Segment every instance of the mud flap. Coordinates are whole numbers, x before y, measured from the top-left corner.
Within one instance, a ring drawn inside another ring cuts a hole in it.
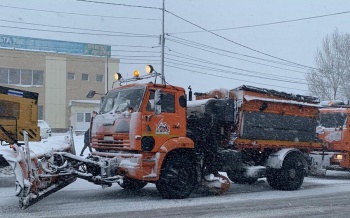
[[[220,174],[215,175],[211,174],[206,176],[203,182],[203,185],[207,187],[211,193],[218,195],[222,195],[228,191],[230,187],[230,180],[226,177]]]

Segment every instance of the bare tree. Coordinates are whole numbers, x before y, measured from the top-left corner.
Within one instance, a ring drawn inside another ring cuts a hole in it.
[[[345,68],[345,75],[343,81],[342,79],[341,93],[343,97],[345,97],[349,102],[350,98],[350,34],[346,34],[343,38],[343,56],[342,56]]]
[[[318,96],[322,100],[340,99],[343,100],[350,99],[350,84],[346,84],[350,78],[349,66],[350,66],[350,34],[341,35],[337,28],[331,35],[327,35],[324,39],[322,45],[322,50],[318,50],[315,57],[316,70],[312,70],[307,74],[306,79],[308,83],[308,87],[311,94]]]

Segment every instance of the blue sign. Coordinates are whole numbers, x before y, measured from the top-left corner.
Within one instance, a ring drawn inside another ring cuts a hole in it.
[[[106,57],[106,56],[111,57],[111,46],[98,44],[83,43],[63,41],[56,40],[40,39],[36,38],[24,37],[5,35],[0,35],[0,47],[20,49],[30,50],[51,52],[60,53],[64,53],[82,55],[89,55],[93,56]]]

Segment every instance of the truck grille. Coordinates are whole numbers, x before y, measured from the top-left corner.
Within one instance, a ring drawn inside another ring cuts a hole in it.
[[[92,139],[92,147],[96,149],[111,150],[130,150],[130,141],[128,137],[128,134],[127,136],[119,135],[113,135],[108,136],[104,136]]]

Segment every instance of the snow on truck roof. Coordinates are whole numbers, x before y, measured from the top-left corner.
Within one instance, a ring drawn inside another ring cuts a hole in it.
[[[242,90],[244,91],[248,91],[265,94],[268,96],[274,96],[283,98],[300,102],[317,103],[321,102],[320,101],[319,98],[313,96],[309,96],[282,92],[270,89],[260,88],[252,86],[242,85],[244,86],[241,86],[232,90],[233,91],[238,91]]]
[[[260,101],[273,102],[277,103],[290,104],[300,105],[312,107],[316,107],[321,108],[321,106],[317,104],[315,104],[304,102],[297,101],[291,100],[284,100],[278,99],[266,98],[248,95],[245,95],[244,98],[247,101],[257,100]],[[214,98],[209,98],[207,99],[203,99],[199,100],[189,101],[187,103],[187,107],[196,107],[207,104],[209,101],[218,100]]]
[[[317,104],[315,104],[304,102],[297,101],[291,100],[284,100],[268,98],[258,97],[256,96],[246,95],[245,94],[244,99],[248,101],[256,100],[260,101],[273,102],[287,104],[304,105],[302,106],[316,107],[320,108],[321,106]]]

